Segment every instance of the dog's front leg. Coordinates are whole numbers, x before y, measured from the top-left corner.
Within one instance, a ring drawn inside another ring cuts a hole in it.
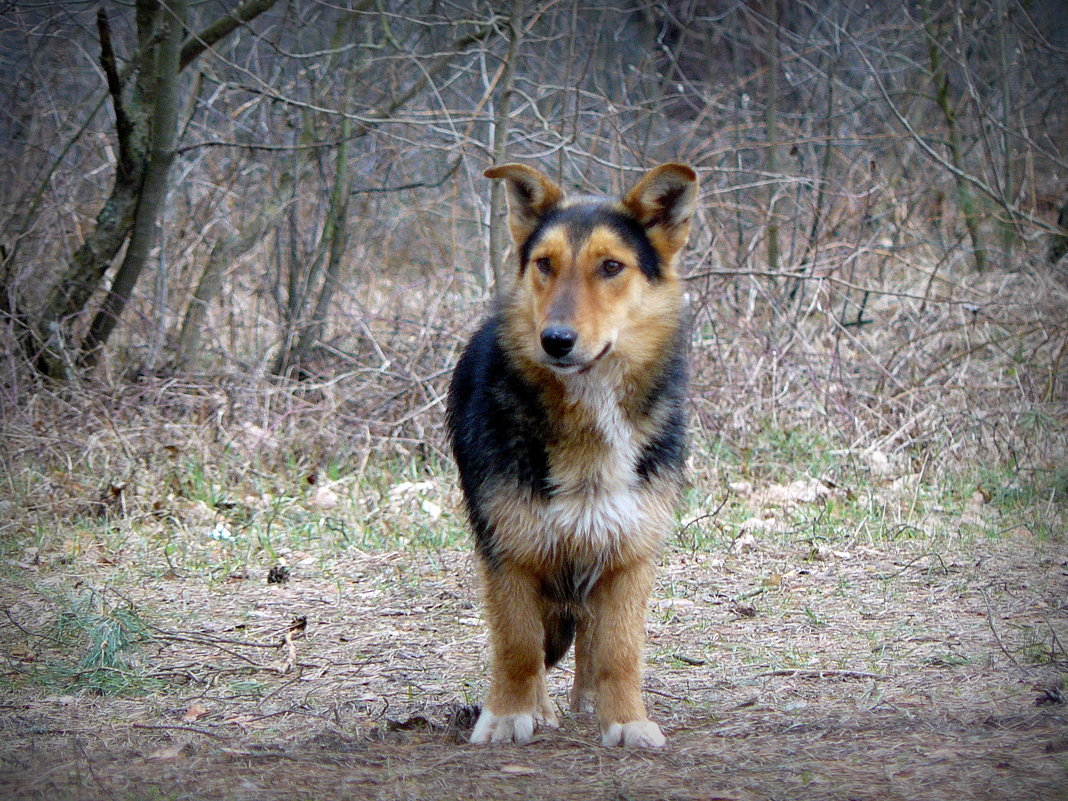
[[[558,723],[545,686],[544,643],[544,630],[542,622],[540,588],[535,577],[518,567],[508,564],[500,566],[486,566],[483,572],[485,592],[485,612],[490,631],[492,657],[491,688],[471,737],[473,743],[502,742],[526,743],[532,738],[536,722],[554,726]]]
[[[627,747],[657,747],[667,742],[658,725],[648,719],[641,695],[641,661],[644,642],[646,605],[653,585],[653,565],[651,561],[643,561],[606,574],[595,588],[591,598],[590,666],[595,676],[596,705],[603,746],[623,745]]]

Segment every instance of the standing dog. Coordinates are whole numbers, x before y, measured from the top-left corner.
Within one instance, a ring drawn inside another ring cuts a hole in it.
[[[520,266],[511,295],[475,334],[458,362],[449,393],[448,426],[479,558],[492,651],[492,685],[471,738],[473,742],[528,742],[537,723],[555,727],[557,719],[545,685],[545,672],[576,643],[572,709],[595,708],[603,745],[662,746],[666,741],[658,725],[647,718],[640,685],[645,613],[660,543],[670,527],[682,477],[685,448],[686,339],[677,256],[686,242],[697,199],[697,176],[688,166],[667,163],[650,171],[619,201],[588,197],[566,198],[559,186],[534,169],[512,163],[487,170],[485,176],[507,182],[511,231]]]

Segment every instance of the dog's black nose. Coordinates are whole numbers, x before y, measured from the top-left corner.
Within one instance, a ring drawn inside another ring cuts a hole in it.
[[[543,330],[541,337],[541,343],[544,350],[550,357],[557,359],[567,356],[573,348],[577,339],[577,332],[572,328],[565,326],[551,326]]]

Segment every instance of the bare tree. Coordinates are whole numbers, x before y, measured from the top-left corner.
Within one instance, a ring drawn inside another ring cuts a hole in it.
[[[967,170],[964,160],[964,151],[955,104],[951,94],[949,75],[941,52],[947,38],[945,20],[932,12],[929,3],[924,3],[923,10],[931,82],[933,83],[935,100],[944,118],[949,159],[953,167],[958,199],[972,245],[975,268],[984,272],[988,266],[988,259],[980,228],[978,211],[972,188],[965,176]]]
[[[495,6],[472,2],[306,2],[276,6],[247,2],[210,25],[197,20],[215,5],[189,5],[192,34],[183,33],[171,89],[152,72],[165,53],[173,66],[172,6],[142,0],[129,15],[116,10],[92,38],[79,34],[86,12],[47,18],[56,29],[113,52],[99,57],[110,91],[99,94],[95,71],[67,71],[47,47],[33,55],[45,82],[23,77],[1,91],[35,93],[23,117],[4,118],[26,170],[2,165],[3,312],[43,374],[71,375],[106,351],[109,365],[136,372],[146,341],[174,356],[160,361],[188,370],[216,366],[301,378],[390,362],[388,340],[407,341],[407,304],[428,295],[445,304],[473,301],[509,280],[499,198],[480,174],[494,161],[532,160],[576,191],[619,188],[656,161],[686,160],[702,171],[703,221],[689,265],[698,317],[711,326],[734,321],[780,359],[817,336],[856,344],[880,324],[878,300],[894,281],[907,283],[920,299],[915,316],[899,325],[918,332],[959,288],[961,264],[988,274],[1035,257],[1058,259],[1065,151],[1063,24],[1052,4],[991,0],[921,10],[884,0],[870,4],[724,0],[715,4],[536,0]],[[409,288],[388,313],[375,306],[394,279]],[[136,279],[158,252],[156,299]],[[30,42],[40,20],[14,16],[13,30]],[[194,83],[181,71],[211,44]],[[153,107],[172,90],[184,115]],[[49,129],[48,107],[77,111]],[[114,124],[92,110],[102,97],[110,100]],[[167,240],[157,238],[165,211]]]
[[[32,354],[40,372],[54,378],[67,376],[72,365],[89,354],[90,361],[96,358],[96,349],[107,340],[144,266],[148,252],[154,241],[159,214],[166,196],[166,185],[173,154],[179,103],[178,72],[208,47],[215,45],[240,23],[253,19],[274,4],[274,0],[248,0],[230,16],[189,37],[185,32],[185,3],[175,2],[165,5],[155,0],[139,0],[136,6],[137,44],[132,58],[133,80],[119,73],[107,16],[102,10],[98,18],[102,62],[115,117],[115,132],[119,153],[112,190],[97,216],[96,224],[53,285],[32,330],[23,331],[24,350]],[[115,257],[129,238],[128,252],[102,307],[81,347],[70,342],[70,321],[86,307]]]

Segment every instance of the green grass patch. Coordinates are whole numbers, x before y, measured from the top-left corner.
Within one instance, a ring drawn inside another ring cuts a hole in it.
[[[694,442],[694,451],[702,454],[691,486],[685,491],[674,540],[675,547],[691,552],[728,550],[740,537],[753,536],[760,542],[786,547],[805,542],[812,546],[847,547],[854,543],[900,542],[913,539],[935,542],[1001,537],[1010,530],[1023,530],[1039,538],[1055,540],[1063,529],[1068,497],[1068,468],[1058,465],[1023,469],[1011,459],[948,471],[928,469],[921,453],[874,454],[861,447],[846,447],[824,431],[763,424],[747,432],[744,443]],[[819,498],[789,497],[792,484],[807,482],[821,490]],[[761,492],[773,487],[780,497],[762,496]]]
[[[132,604],[111,594],[89,589],[74,593],[69,593],[50,599],[59,610],[53,624],[39,636],[50,645],[41,664],[35,666],[27,678],[38,684],[67,692],[87,691],[103,695],[144,695],[159,686],[160,682],[149,677],[137,660],[140,647],[151,638],[150,628]]]

